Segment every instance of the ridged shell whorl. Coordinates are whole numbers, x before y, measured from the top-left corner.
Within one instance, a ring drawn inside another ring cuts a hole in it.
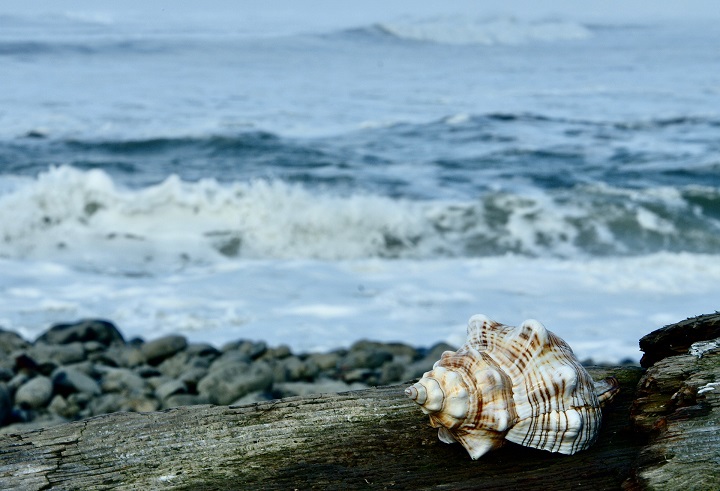
[[[406,389],[405,394],[419,404],[423,412],[429,415],[431,426],[439,428],[439,439],[445,443],[460,442],[475,460],[488,451],[499,447],[507,440],[530,447],[568,454],[588,448],[595,441],[601,422],[601,404],[610,401],[618,390],[618,383],[613,377],[595,383],[564,341],[535,320],[528,320],[517,327],[504,326],[481,315],[475,315],[469,321],[467,342],[455,352],[447,351],[419,381]]]

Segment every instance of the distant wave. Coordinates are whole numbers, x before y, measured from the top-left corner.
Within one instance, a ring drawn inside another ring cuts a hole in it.
[[[586,39],[592,35],[592,31],[587,27],[579,23],[566,21],[539,21],[529,22],[511,18],[477,19],[465,17],[436,17],[427,19],[377,23],[371,29],[383,34],[406,40],[459,45],[517,45],[530,43]]]
[[[157,185],[135,190],[123,189],[101,170],[82,171],[71,167],[53,168],[36,178],[12,182],[0,197],[0,257],[56,261],[78,266],[119,272],[163,270],[236,258],[309,258],[320,259],[472,257],[512,254],[557,257],[632,255],[662,251],[717,252],[720,248],[720,191],[712,188],[625,190],[600,185],[557,194],[537,190],[526,193],[491,192],[467,202],[406,200],[366,194],[340,196],[278,181],[261,180],[223,185],[213,180],[185,182],[174,176]]]

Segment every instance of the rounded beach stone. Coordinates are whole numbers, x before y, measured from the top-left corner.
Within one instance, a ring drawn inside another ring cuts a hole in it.
[[[156,365],[187,347],[187,340],[184,336],[178,335],[169,335],[145,343],[140,348],[142,353],[149,364]]]
[[[5,384],[0,383],[0,424],[1,426],[10,414],[12,409],[12,402],[10,397],[10,393]]]
[[[183,406],[198,405],[203,404],[207,404],[210,402],[205,397],[200,395],[194,394],[176,394],[169,397],[163,401],[162,407],[166,409]]]
[[[212,403],[220,405],[227,405],[251,392],[268,390],[272,386],[273,380],[273,371],[269,364],[263,361],[259,361],[250,365],[245,363],[224,363],[218,369],[214,369],[198,383],[198,392]]]
[[[111,368],[105,370],[102,376],[101,387],[104,392],[117,392],[142,393],[146,391],[147,387],[146,380],[127,368]]]
[[[115,412],[121,410],[125,399],[118,393],[107,393],[92,399],[88,404],[88,408],[93,416]]]
[[[425,354],[424,358],[427,359],[437,360],[441,358],[442,353],[446,351],[454,351],[458,349],[450,344],[444,342],[440,342],[432,346]]]
[[[253,360],[264,354],[267,350],[267,345],[264,341],[256,342],[245,340],[238,340],[240,341],[231,342],[224,345],[222,349],[223,352],[236,351],[246,355]]]
[[[382,385],[387,385],[403,381],[403,377],[405,372],[406,366],[405,364],[394,362],[388,362],[382,366],[379,382]]]
[[[79,392],[91,395],[98,395],[102,392],[99,384],[93,378],[78,370],[71,368],[61,367],[53,372],[52,379],[54,386],[58,393],[65,395],[74,392]]]
[[[62,324],[54,325],[36,340],[51,344],[65,344],[73,342],[78,342],[97,341],[107,346],[115,342],[124,343],[124,340],[118,329],[110,322],[102,320],[84,320],[76,323]]]
[[[74,342],[61,345],[51,345],[44,343],[37,343],[26,352],[37,364],[53,363],[60,365],[65,365],[84,361],[86,354],[82,343],[78,342]]]
[[[162,401],[173,395],[185,393],[187,392],[187,387],[182,381],[178,380],[171,380],[162,384],[155,389],[155,394],[156,398]]]
[[[7,382],[11,380],[14,376],[14,372],[12,369],[4,367],[0,367],[0,382]]]
[[[337,352],[332,352],[330,353],[322,353],[310,354],[307,356],[307,360],[312,360],[319,368],[319,369],[324,371],[336,369],[339,362],[341,358]]]
[[[259,358],[263,359],[282,359],[292,355],[291,349],[286,345],[281,345],[274,348],[268,348],[266,352]]]
[[[160,408],[160,404],[156,399],[148,397],[132,397],[124,400],[121,410],[125,411],[140,412],[149,412],[156,411]]]
[[[361,368],[368,368],[372,369],[381,367],[386,362],[391,361],[393,357],[392,353],[381,349],[367,348],[363,348],[361,349],[353,349],[345,356],[341,362],[341,368],[345,370],[349,370]]]
[[[221,353],[218,349],[211,345],[207,343],[189,343],[185,351],[191,356],[196,356],[206,358],[214,359],[221,355]]]
[[[49,377],[42,376],[36,376],[19,387],[15,394],[15,404],[20,407],[26,409],[38,409],[46,406],[51,399],[53,392],[53,384]]]
[[[195,391],[198,383],[203,378],[210,372],[207,368],[197,367],[192,367],[182,373],[177,379],[184,382],[187,387],[189,391]]]
[[[26,349],[30,346],[30,343],[23,339],[21,336],[14,332],[5,330],[0,328],[0,352],[9,353],[14,351]]]
[[[337,380],[321,378],[314,382],[289,382],[274,385],[273,389],[282,397],[305,396],[312,394],[345,392],[346,391],[366,389],[369,386],[357,382],[350,384]]]

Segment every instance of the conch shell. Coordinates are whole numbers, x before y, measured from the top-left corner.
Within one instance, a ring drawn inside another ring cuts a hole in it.
[[[573,454],[592,445],[596,439],[602,417],[600,406],[610,401],[619,390],[619,384],[613,376],[595,383],[564,341],[535,320],[527,320],[518,327],[505,326],[479,314],[469,319],[466,343],[455,352],[447,351],[419,381],[406,389],[405,394],[417,403],[430,418],[430,425],[439,428],[438,438],[445,443],[460,442],[474,460],[493,449],[499,448],[506,440],[530,447],[566,454]]]

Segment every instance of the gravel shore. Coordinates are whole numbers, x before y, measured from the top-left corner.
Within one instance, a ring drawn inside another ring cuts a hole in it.
[[[238,340],[217,348],[205,343],[189,343],[184,336],[170,335],[148,341],[137,339],[125,340],[113,323],[103,320],[86,320],[75,323],[54,325],[32,343],[13,332],[0,329],[0,433],[12,433],[118,411],[152,411],[193,404],[237,405],[291,396],[352,390],[407,381],[418,377],[431,368],[442,352],[454,347],[441,343],[427,349],[418,349],[404,344],[359,341],[348,348],[324,353],[295,354],[286,346],[271,347],[260,341]]]

